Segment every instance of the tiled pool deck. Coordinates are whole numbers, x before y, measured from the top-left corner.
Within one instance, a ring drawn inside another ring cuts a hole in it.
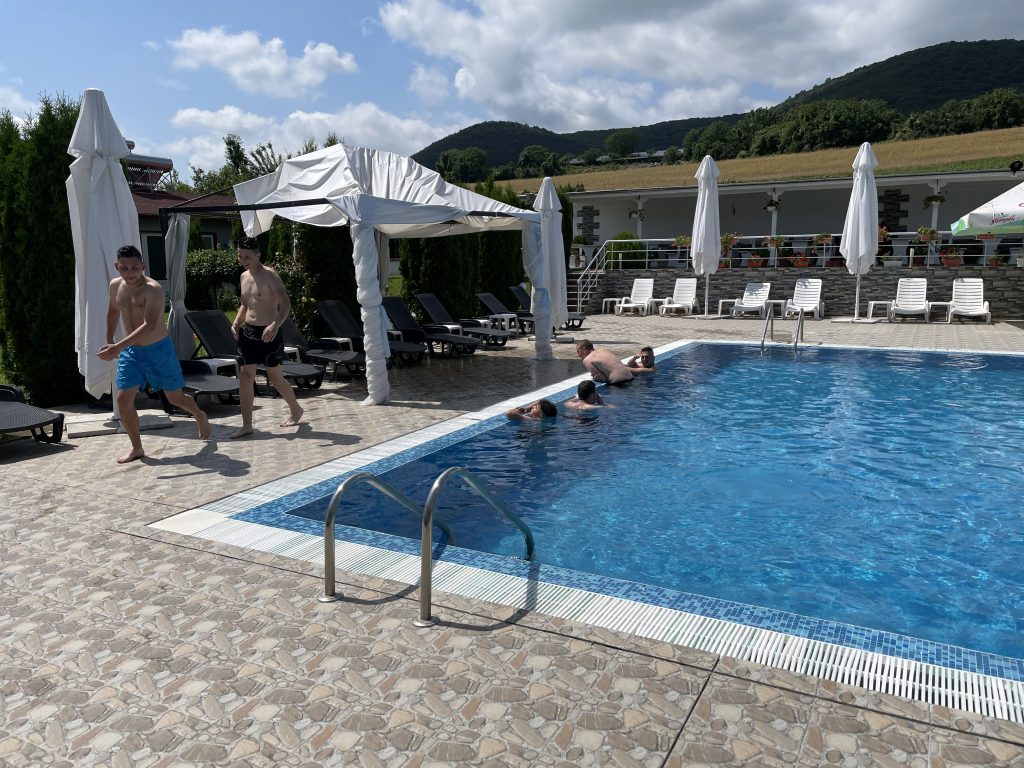
[[[363,383],[330,384],[302,398],[309,422],[298,430],[273,427],[247,442],[223,439],[238,419],[236,407],[212,406],[217,442],[203,447],[188,420],[143,435],[150,459],[120,468],[112,460],[127,442],[123,435],[73,439],[56,448],[22,440],[0,445],[0,492],[5,501],[0,530],[0,765],[361,765],[545,765],[578,766],[791,765],[1024,766],[1024,725],[921,703],[531,611],[506,607],[441,591],[434,593],[439,627],[415,629],[416,591],[396,581],[339,570],[340,603],[321,604],[319,569],[308,562],[157,530],[148,524],[580,373],[571,344],[556,345],[557,361],[531,362],[532,345],[518,340],[511,349],[391,371],[393,405],[383,408],[362,407]],[[843,324],[810,322],[807,343],[1024,352],[1024,331],[1008,324]],[[659,345],[679,338],[760,339],[758,321],[596,316],[575,334],[625,355],[643,344]],[[285,416],[280,400],[259,399],[256,425],[269,428]],[[776,323],[777,336],[786,336],[794,324]]]

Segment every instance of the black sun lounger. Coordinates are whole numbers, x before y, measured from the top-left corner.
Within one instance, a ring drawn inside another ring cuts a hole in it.
[[[508,288],[525,311],[529,311],[531,306],[531,297],[521,285],[513,285]],[[567,312],[567,319],[563,325],[567,329],[579,329],[586,318],[586,314]]]
[[[477,293],[476,295],[480,300],[490,314],[494,317],[504,316],[509,317],[515,317],[520,333],[532,332],[535,325],[533,315],[526,311],[518,311],[514,312],[510,310],[495,296],[491,293]]]
[[[221,403],[238,403],[239,380],[234,377],[220,375],[212,372],[206,364],[199,360],[179,360],[184,380],[183,391],[190,394],[197,400],[203,395],[218,398]],[[158,396],[161,401],[163,410],[169,415],[182,412],[172,405],[161,390],[154,395],[151,391],[150,396]]]
[[[198,310],[185,313],[186,319],[199,340],[199,345],[209,357],[235,359],[241,364],[237,342],[231,331],[231,325],[224,313],[218,310]],[[285,361],[282,366],[285,378],[291,380],[301,389],[315,389],[320,387],[325,373],[323,368],[307,363]],[[261,365],[257,369],[257,373],[266,376],[266,367]]]
[[[344,304],[338,300],[321,300],[316,302],[317,312],[333,336],[338,340],[348,340],[353,351],[365,352],[363,342],[364,330],[352,315]],[[391,356],[389,360],[401,366],[407,363],[421,363],[428,349],[424,343],[405,340],[389,340]]]
[[[403,340],[418,340],[427,343],[431,355],[450,356],[455,353],[464,354],[474,354],[479,344],[479,340],[465,335],[448,333],[446,326],[421,325],[411,313],[403,301],[397,297],[384,297],[382,303],[394,327],[402,334]],[[435,345],[440,348],[435,350]]]
[[[510,332],[490,327],[484,321],[475,319],[466,319],[454,320],[434,293],[420,293],[415,295],[417,299],[434,323],[446,327],[454,334],[462,333],[479,339],[489,346],[503,347],[507,344]]]
[[[303,362],[311,362],[324,365],[332,365],[332,380],[336,380],[340,366],[346,368],[350,374],[354,375],[365,371],[365,354],[342,348],[342,343],[334,339],[323,339],[307,340],[289,316],[281,326],[285,345],[296,348]]]
[[[9,385],[0,385],[0,434],[29,431],[36,442],[59,443],[63,433],[64,415],[27,404],[20,389]],[[51,427],[50,433],[45,430],[47,426]]]

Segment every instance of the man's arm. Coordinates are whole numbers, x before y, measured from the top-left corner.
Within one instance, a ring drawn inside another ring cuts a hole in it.
[[[114,338],[120,318],[120,310],[116,303],[116,298],[117,288],[122,278],[114,278],[109,285],[108,290],[109,299],[106,320],[106,345],[110,345],[114,344]]]
[[[245,321],[248,309],[246,301],[247,293],[245,289],[245,280],[248,273],[244,271],[240,278],[240,305],[232,325],[232,334],[238,339],[238,332],[241,326]]]
[[[263,334],[263,341],[268,342],[273,341],[285,319],[287,318],[290,311],[290,300],[288,296],[287,291],[282,280],[275,270],[270,268],[266,268],[270,278],[277,301],[275,306],[277,313],[275,318],[270,325],[268,325]]]

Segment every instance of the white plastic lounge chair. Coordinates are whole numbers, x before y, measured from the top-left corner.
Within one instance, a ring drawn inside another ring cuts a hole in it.
[[[824,305],[821,299],[822,280],[815,278],[801,278],[796,281],[793,297],[787,300],[783,308],[782,316],[786,317],[791,314],[798,314],[801,309],[807,314],[812,313],[816,320],[820,320],[824,312]]]
[[[947,323],[951,322],[954,315],[959,315],[969,317],[983,317],[986,323],[991,324],[991,315],[989,302],[984,299],[984,283],[982,278],[956,278],[953,283],[952,294],[952,299],[948,310]]]
[[[661,315],[666,316],[671,313],[682,312],[690,316],[697,305],[696,293],[697,285],[697,278],[677,278],[675,284],[673,295],[665,300],[659,309]]]
[[[771,286],[771,282],[751,282],[746,285],[743,296],[739,299],[731,300],[724,299],[719,301],[718,315],[722,315],[723,305],[729,303],[733,304],[730,315],[735,316],[745,313],[757,311],[761,317],[766,317],[767,305]]]
[[[627,312],[631,313],[636,312],[642,315],[647,315],[649,301],[653,296],[654,278],[636,278],[634,281],[631,296],[625,297],[615,308],[616,315],[621,315]]]
[[[927,278],[899,278],[896,298],[891,305],[888,314],[888,320],[892,321],[896,316],[922,315],[925,322],[929,322],[930,306],[926,298]]]

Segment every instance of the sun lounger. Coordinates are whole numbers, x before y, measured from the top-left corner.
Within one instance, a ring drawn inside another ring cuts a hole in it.
[[[479,339],[489,346],[504,347],[511,333],[507,331],[489,327],[485,321],[474,319],[461,319],[456,322],[434,293],[418,293],[416,298],[435,324],[445,326],[452,333],[457,334],[462,333]]]
[[[980,278],[956,278],[953,283],[952,296],[947,317],[947,323],[951,323],[954,315],[959,315],[965,317],[982,317],[986,323],[992,324],[989,302],[984,299],[984,281]]]
[[[295,348],[302,362],[310,362],[320,365],[332,365],[332,380],[337,380],[339,368],[343,367],[352,375],[365,371],[365,354],[343,348],[342,343],[333,339],[321,339],[307,340],[292,319],[288,316],[282,325],[281,329],[286,347]]]
[[[927,278],[900,278],[898,282],[896,299],[891,304],[888,313],[888,320],[891,321],[897,316],[921,315],[926,323],[930,320],[930,306],[926,299],[927,287]]]
[[[402,335],[402,340],[421,341],[426,343],[431,355],[451,356],[453,354],[473,354],[479,345],[479,340],[463,334],[450,334],[445,326],[429,325],[421,325],[411,313],[399,297],[384,297],[382,303],[393,325]]]
[[[744,294],[740,299],[732,300],[723,299],[719,301],[718,315],[722,315],[723,305],[729,303],[733,304],[730,315],[735,316],[749,312],[758,312],[761,318],[766,316],[768,300],[771,286],[771,282],[749,282],[745,287]]]
[[[321,300],[316,302],[317,312],[333,337],[333,341],[347,343],[351,351],[365,353],[363,342],[364,332],[362,327],[340,300]],[[389,339],[390,352],[389,365],[393,363],[401,366],[407,363],[421,363],[428,349],[424,343]]]
[[[509,318],[514,318],[521,334],[533,331],[535,324],[533,315],[527,310],[511,311],[496,297],[491,293],[484,292],[475,294],[489,312],[491,319],[504,321]]]
[[[236,377],[222,375],[212,372],[208,366],[201,360],[180,360],[180,364],[184,380],[183,391],[191,395],[198,401],[204,394],[210,398],[217,397],[221,403],[238,403],[239,381]],[[155,393],[161,401],[163,410],[168,414],[181,413],[179,409],[172,405],[162,390]]]
[[[531,297],[522,286],[519,285],[509,286],[509,289],[525,311],[529,312],[531,307]],[[566,329],[579,329],[586,318],[586,314],[571,312],[567,312],[567,319],[563,325]]]
[[[824,306],[821,297],[822,279],[814,278],[801,278],[796,281],[793,298],[787,299],[781,316],[786,317],[791,314],[799,314],[801,309],[806,314],[811,312],[816,320],[820,320],[824,312]]]
[[[654,283],[654,278],[635,278],[633,284],[631,295],[622,299],[615,307],[615,314],[620,315],[627,313],[636,313],[642,315],[647,314],[650,301],[653,297]]]
[[[237,342],[231,331],[231,325],[224,313],[218,310],[186,311],[185,316],[200,342],[194,358],[198,356],[199,349],[204,350],[209,357],[236,359],[241,365]],[[324,368],[307,363],[285,361],[282,365],[283,375],[301,389],[315,389],[320,387],[325,373]],[[260,365],[256,367],[258,374],[266,376],[266,366]]]
[[[673,295],[665,300],[659,308],[659,313],[663,316],[680,312],[690,315],[698,305],[696,296],[697,284],[696,278],[677,278],[675,284]]]
[[[20,389],[9,385],[0,385],[0,434],[8,434],[20,432],[29,432],[36,442],[59,443],[63,433],[64,415],[27,404]],[[51,427],[49,434],[45,427]]]

